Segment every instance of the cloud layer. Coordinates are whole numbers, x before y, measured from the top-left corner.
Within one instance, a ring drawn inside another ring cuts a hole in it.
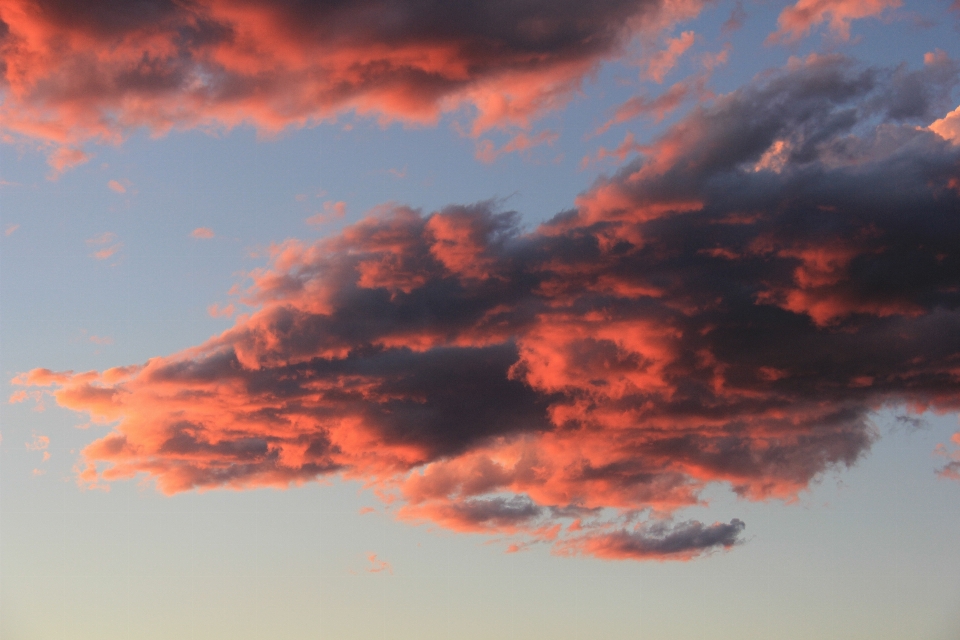
[[[425,214],[399,205],[311,245],[291,240],[274,248],[270,266],[252,273],[246,301],[258,309],[203,345],[140,365],[79,374],[33,370],[15,382],[51,387],[58,403],[115,427],[84,450],[84,481],[116,480],[146,473],[164,493],[219,487],[285,486],[332,474],[364,480],[395,504],[400,518],[525,543],[549,543],[556,551],[607,558],[684,559],[738,543],[745,524],[672,521],[675,511],[700,503],[703,488],[720,482],[748,500],[791,499],[829,468],[854,464],[875,438],[868,416],[880,407],[905,404],[915,410],[960,410],[960,147],[926,126],[946,113],[958,66],[944,56],[932,56],[921,71],[870,69],[843,58],[812,56],[694,110],[612,177],[601,179],[568,210],[531,232],[521,231],[519,217],[488,202]]]
[[[267,132],[307,124],[351,111],[390,120],[430,123],[443,112],[469,107],[474,110],[474,132],[505,125],[525,125],[531,117],[564,103],[602,60],[617,55],[633,37],[697,14],[701,0],[603,0],[586,4],[565,0],[439,2],[435,0],[365,0],[282,3],[259,0],[145,0],[132,5],[122,0],[11,0],[0,6],[0,57],[4,100],[0,112],[6,132],[74,146],[86,140],[118,141],[131,129],[144,127],[157,134],[175,127],[232,126],[246,121]],[[85,158],[76,148],[65,147],[53,160],[60,170]]]

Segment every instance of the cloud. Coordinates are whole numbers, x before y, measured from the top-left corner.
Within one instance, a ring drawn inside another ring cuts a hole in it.
[[[929,129],[949,141],[956,145],[960,145],[960,107],[958,107],[943,118],[935,121],[929,125]]]
[[[190,235],[196,239],[212,239],[215,235],[211,228],[204,227],[200,227],[193,230]]]
[[[34,434],[32,442],[26,442],[26,449],[32,451],[42,452],[42,461],[45,462],[49,460],[51,456],[50,452],[48,450],[50,439],[46,436]],[[37,475],[43,473],[41,470],[38,474],[36,468],[33,472]]]
[[[813,28],[825,22],[829,22],[829,28],[833,35],[841,40],[849,40],[851,21],[879,15],[888,9],[901,6],[901,0],[798,0],[797,4],[784,8],[778,19],[778,30],[767,38],[767,43],[793,43],[808,35]]]
[[[62,146],[55,149],[48,158],[48,163],[54,171],[49,177],[53,179],[62,173],[89,160],[91,157],[80,149]],[[15,118],[16,116],[10,114],[10,109],[4,105],[0,110],[0,114],[10,118]],[[12,124],[14,121],[12,119],[7,122]],[[2,14],[0,14],[0,19],[2,19]]]
[[[47,449],[49,445],[49,437],[34,434],[32,442],[26,443],[26,449],[34,451],[43,451]]]
[[[86,240],[87,244],[95,248],[95,251],[89,255],[98,260],[102,260],[110,258],[123,246],[123,242],[117,242],[117,235],[111,232],[105,232]]]
[[[305,220],[309,225],[320,225],[337,220],[342,219],[346,212],[346,203],[342,201],[325,201],[323,204],[323,210],[316,213]]]
[[[367,556],[368,561],[370,562],[370,566],[366,571],[370,573],[378,573],[386,571],[391,574],[393,573],[391,563],[378,559],[377,554],[372,553]]]
[[[107,184],[108,188],[116,192],[121,194],[126,192],[126,187],[117,181],[115,180],[110,180]]]
[[[649,57],[646,61],[647,67],[644,76],[660,84],[664,78],[675,65],[679,57],[694,44],[695,36],[694,31],[687,31],[675,38],[668,39],[666,48]]]
[[[670,527],[664,524],[639,527],[631,531],[624,530],[575,540],[572,544],[590,555],[609,560],[630,559],[686,560],[701,554],[706,550],[731,547],[741,542],[739,536],[746,526],[741,520],[733,519],[729,524],[717,523],[708,526],[696,521],[689,521]]]
[[[222,307],[215,303],[208,306],[207,310],[209,315],[214,318],[225,317],[232,317],[235,312],[235,305],[231,303]]]
[[[747,17],[748,17],[746,11],[744,10],[742,0],[737,0],[737,1],[728,19],[721,25],[721,34],[725,36],[737,31],[742,27]]]
[[[5,75],[0,116],[7,132],[58,144],[50,163],[58,172],[87,159],[78,146],[89,140],[115,143],[140,127],[159,135],[172,128],[251,125],[269,133],[291,126],[306,126],[350,112],[390,121],[433,123],[443,113],[466,108],[472,113],[475,136],[492,127],[528,125],[532,118],[566,103],[600,62],[619,55],[634,37],[652,37],[679,20],[695,17],[703,4],[698,0],[605,0],[589,3],[547,0],[519,3],[470,0],[446,6],[429,0],[369,0],[333,4],[206,0],[187,3],[146,0],[133,9],[118,0],[85,0],[65,4],[56,0],[9,0],[0,10],[4,36],[0,48]]]
[[[949,186],[960,177],[960,149],[929,129],[957,80],[957,67],[948,59],[917,71],[865,68],[843,57],[811,56],[693,110],[613,175],[601,178],[569,209],[531,232],[520,231],[520,217],[487,201],[428,214],[396,204],[312,244],[292,240],[272,247],[269,265],[253,272],[241,299],[255,310],[202,345],[135,366],[78,374],[37,369],[17,377],[14,384],[46,386],[62,407],[84,412],[111,431],[85,448],[81,481],[96,484],[145,475],[164,493],[214,488],[286,487],[335,474],[362,480],[398,505],[399,518],[493,538],[513,545],[548,544],[558,553],[634,559],[684,559],[737,544],[743,522],[665,524],[712,485],[726,486],[746,500],[793,499],[829,469],[855,464],[876,438],[869,416],[883,406],[905,406],[912,412],[960,410],[960,191]]]
[[[7,225],[4,230],[4,236],[10,236],[20,228],[19,224],[12,223]]]
[[[615,110],[612,118],[605,123],[596,131],[594,135],[600,135],[604,133],[612,126],[623,123],[641,116],[653,116],[656,121],[660,121],[669,113],[674,110],[687,100],[693,98],[703,100],[713,95],[705,88],[707,77],[701,74],[678,82],[670,86],[665,92],[654,98],[649,98],[643,95],[633,97],[618,106]]]
[[[518,133],[498,149],[491,140],[482,140],[477,143],[475,155],[476,159],[485,163],[492,163],[500,156],[507,153],[526,151],[533,147],[545,144],[551,145],[559,138],[559,134],[550,130],[545,130],[532,137],[522,132]]]
[[[935,452],[937,455],[948,458],[948,462],[937,472],[940,477],[960,481],[960,432],[952,434],[951,441],[953,446],[953,450],[948,452],[946,447],[941,444],[936,447]]]

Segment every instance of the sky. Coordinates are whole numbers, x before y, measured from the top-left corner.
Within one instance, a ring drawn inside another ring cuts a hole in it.
[[[252,638],[543,638],[955,640],[960,632],[960,5],[948,0],[735,0],[481,1],[3,0],[0,17],[0,639]]]

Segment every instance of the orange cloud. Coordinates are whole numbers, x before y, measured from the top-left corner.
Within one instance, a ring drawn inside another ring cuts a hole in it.
[[[126,192],[126,187],[117,181],[115,180],[110,180],[107,186],[112,190],[116,192],[121,194]]]
[[[637,158],[581,195],[576,206],[530,232],[519,231],[519,216],[486,202],[428,213],[393,204],[329,237],[310,243],[291,241],[272,247],[268,265],[251,273],[241,299],[254,309],[204,344],[133,367],[77,374],[39,369],[17,376],[14,385],[48,387],[60,406],[84,412],[111,431],[82,450],[81,482],[96,485],[143,475],[165,493],[218,488],[286,487],[337,474],[362,480],[396,505],[399,518],[502,540],[516,549],[538,542],[557,552],[613,559],[684,560],[739,544],[745,524],[738,519],[710,524],[678,519],[682,509],[702,503],[705,488],[721,484],[747,500],[793,499],[829,469],[855,464],[876,438],[869,416],[880,407],[898,405],[944,411],[960,409],[960,222],[960,194],[944,186],[959,177],[960,149],[913,121],[930,116],[925,102],[905,112],[896,87],[931,87],[939,76],[883,74],[837,58],[819,58],[775,72],[695,110],[650,144],[645,158]],[[789,139],[775,170],[757,164],[778,141]]]
[[[378,559],[377,554],[372,553],[367,556],[368,561],[370,562],[370,566],[366,571],[370,573],[378,573],[386,571],[391,574],[393,573],[391,563]]]
[[[215,235],[211,228],[204,227],[200,227],[193,230],[190,235],[196,239],[212,239]]]

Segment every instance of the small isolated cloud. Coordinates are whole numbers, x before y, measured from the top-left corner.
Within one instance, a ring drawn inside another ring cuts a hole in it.
[[[477,143],[475,154],[475,159],[488,164],[494,162],[499,156],[513,152],[522,152],[543,144],[551,145],[560,137],[555,131],[545,130],[532,137],[522,132],[517,134],[498,149],[491,140],[482,140]]]
[[[372,553],[367,556],[368,561],[370,562],[370,566],[365,570],[369,573],[374,573],[387,572],[391,574],[393,573],[391,563],[378,559],[377,554]]]
[[[44,463],[49,460],[50,456],[48,449],[50,441],[49,437],[41,435],[35,434],[34,433],[32,442],[26,442],[26,449],[32,451],[42,452],[43,456],[42,459]]]
[[[104,260],[109,258],[115,254],[123,246],[123,242],[117,242],[117,237],[115,233],[111,232],[105,232],[86,240],[87,244],[96,250],[89,255],[98,260]]]
[[[632,530],[622,530],[595,536],[587,536],[570,542],[568,547],[578,552],[609,560],[632,559],[688,560],[710,550],[728,548],[743,542],[739,537],[746,525],[739,519],[733,519],[729,524],[717,523],[708,526],[696,521],[690,521],[671,526],[666,524],[642,525]]]
[[[346,212],[346,203],[342,201],[325,201],[323,204],[323,210],[306,219],[307,224],[314,225],[320,225],[337,220],[342,219]]]
[[[209,315],[214,318],[225,318],[232,317],[235,312],[235,305],[231,303],[221,307],[219,304],[215,303],[207,307],[208,316]]]
[[[48,163],[54,171],[49,177],[55,178],[67,170],[84,163],[90,159],[90,156],[78,148],[60,147],[48,157]]]
[[[126,193],[126,187],[118,181],[114,180],[110,180],[107,184],[108,188],[116,192],[121,194]]]
[[[737,1],[728,18],[722,25],[721,30],[721,34],[725,36],[730,34],[740,29],[743,25],[747,17],[747,14],[743,7],[742,0],[737,0]]]
[[[778,19],[778,30],[767,37],[767,44],[787,44],[795,42],[808,35],[812,29],[826,22],[833,36],[843,41],[850,40],[850,23],[854,20],[877,16],[889,9],[901,6],[902,0],[798,0],[797,4],[784,8]]]
[[[92,335],[87,339],[93,343],[102,346],[109,345],[113,343],[113,339],[108,336],[100,336]]]
[[[5,227],[4,232],[4,236],[10,236],[20,228],[20,224],[9,224]]]
[[[209,239],[213,238],[215,234],[210,228],[204,227],[200,227],[193,230],[190,235],[196,239]]]

